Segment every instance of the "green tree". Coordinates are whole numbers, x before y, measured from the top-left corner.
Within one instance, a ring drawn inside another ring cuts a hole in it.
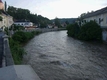
[[[11,6],[9,6],[7,10],[7,13],[11,15],[12,17],[13,15],[14,20],[27,20],[33,22],[35,24],[46,25],[50,23],[51,21],[47,18],[40,15],[29,13],[31,12],[27,9],[18,8]],[[45,27],[46,27],[46,26],[45,25]]]
[[[67,21],[64,22],[68,25],[69,25],[69,22]]]
[[[17,31],[18,29],[18,31],[26,29],[22,26],[16,25],[15,24],[11,26],[10,29],[12,30],[13,28],[13,31]]]
[[[102,39],[102,30],[100,26],[94,21],[91,21],[87,23],[82,26],[79,34],[78,38],[82,40],[88,40],[88,41],[92,40],[96,40],[101,41]]]
[[[67,26],[67,32],[68,36],[74,37],[77,38],[78,36],[78,34],[80,30],[79,25],[76,23],[72,24],[71,24]]]
[[[0,15],[0,21],[4,20],[3,19]]]
[[[5,0],[5,11],[7,11],[7,4]]]
[[[55,25],[59,27],[61,27],[61,26],[60,22],[58,18],[55,18],[54,21],[55,21]]]

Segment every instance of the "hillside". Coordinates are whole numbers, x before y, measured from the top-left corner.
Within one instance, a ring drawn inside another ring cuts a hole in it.
[[[71,24],[72,23],[74,23],[77,18],[58,18],[61,24],[62,23],[67,22]],[[54,20],[55,19],[51,20],[54,21]]]

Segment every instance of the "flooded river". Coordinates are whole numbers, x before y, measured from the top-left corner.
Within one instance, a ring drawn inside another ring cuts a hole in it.
[[[102,44],[90,43],[85,42],[77,40],[67,36],[66,31],[57,31],[55,32],[50,32],[44,33],[34,37],[28,44],[24,47],[27,53],[24,57],[23,63],[31,65],[35,71],[41,79],[42,80],[107,80],[107,45]]]

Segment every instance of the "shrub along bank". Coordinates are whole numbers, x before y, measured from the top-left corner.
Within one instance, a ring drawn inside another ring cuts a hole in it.
[[[37,31],[35,32],[36,31],[30,32],[17,31],[10,39],[9,37],[9,41],[10,47],[14,61],[15,64],[21,64],[23,57],[24,54],[26,53],[23,48],[22,45],[23,44],[30,40],[31,39],[36,35],[40,33],[40,32]]]
[[[94,21],[89,21],[91,22],[88,22],[85,24],[79,27],[77,23],[69,25],[68,27],[67,25],[67,32],[68,36],[70,36],[81,40],[90,41],[94,41],[92,40],[98,41],[102,41],[102,30],[100,26]]]

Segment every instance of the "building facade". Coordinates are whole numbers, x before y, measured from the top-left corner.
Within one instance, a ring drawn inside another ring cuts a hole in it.
[[[2,1],[3,0],[0,0],[0,9],[4,10],[4,5]]]
[[[13,23],[13,17],[8,14],[4,11],[4,6],[1,0],[0,1],[0,17],[2,17],[2,21],[0,21],[0,27],[3,31],[7,26],[9,28]]]
[[[33,25],[33,23],[29,21],[15,21],[14,24],[18,26],[28,27],[32,27]]]
[[[88,14],[84,16],[83,21],[84,22],[88,22],[92,20],[97,22],[101,27],[103,31],[102,32],[103,40],[107,42],[107,7],[103,8],[94,12]]]

